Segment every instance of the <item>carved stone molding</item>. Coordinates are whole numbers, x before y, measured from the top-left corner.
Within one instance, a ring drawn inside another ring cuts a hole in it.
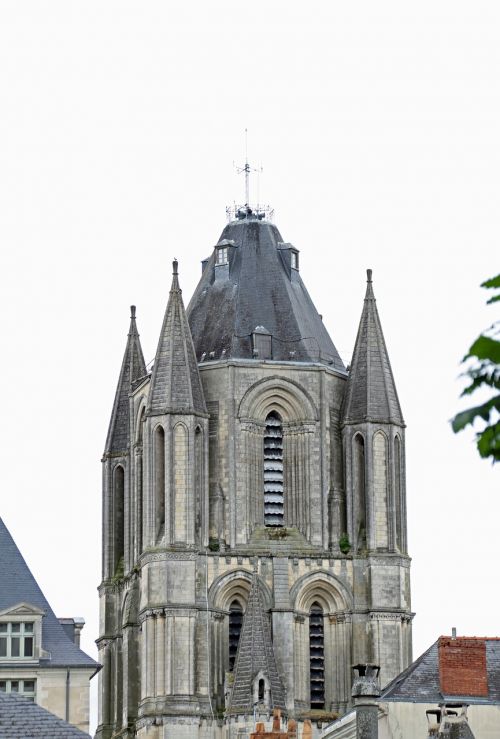
[[[146,564],[151,562],[160,561],[176,560],[193,561],[197,559],[198,555],[196,552],[184,552],[164,551],[159,552],[151,552],[143,554],[140,559],[141,564]]]

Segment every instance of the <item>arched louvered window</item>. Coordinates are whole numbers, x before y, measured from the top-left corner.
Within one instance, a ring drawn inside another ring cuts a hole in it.
[[[235,599],[231,604],[229,610],[229,670],[233,671],[241,633],[243,617],[243,610],[241,604]]]
[[[325,705],[324,670],[325,661],[324,654],[324,630],[323,609],[316,601],[310,609],[309,620],[310,667],[310,699],[311,709],[324,709]]]
[[[154,461],[155,465],[155,504],[156,534],[157,538],[160,537],[164,530],[165,520],[165,434],[162,427],[158,426],[155,431],[155,443],[154,447],[155,457]]]
[[[116,572],[119,567],[123,566],[124,550],[124,468],[119,464],[114,471],[113,509],[114,546],[114,571]]]
[[[273,411],[267,416],[264,437],[264,521],[266,526],[279,527],[284,526],[284,500],[283,477],[283,430],[281,418],[277,412]]]

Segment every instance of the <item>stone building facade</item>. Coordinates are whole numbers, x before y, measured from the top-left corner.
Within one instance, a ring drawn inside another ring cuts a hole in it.
[[[183,304],[176,264],[153,369],[148,373],[139,340],[134,307],[103,459],[103,576],[99,590],[101,602],[99,739],[122,736],[146,739],[247,737],[259,716],[264,720],[276,708],[299,722],[312,718],[313,726],[351,708],[351,664],[369,662],[380,664],[382,682],[388,682],[411,662],[410,562],[406,544],[405,451],[404,424],[375,301],[370,272],[351,368],[346,369],[300,277],[299,253],[262,214],[244,209],[227,225],[209,257],[202,262],[202,276],[186,312]]]

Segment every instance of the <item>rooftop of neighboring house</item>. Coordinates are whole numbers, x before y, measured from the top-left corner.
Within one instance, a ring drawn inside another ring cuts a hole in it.
[[[5,739],[18,739],[22,737],[30,737],[30,739],[89,739],[89,735],[83,732],[36,704],[20,696],[0,692],[0,738]]]
[[[23,655],[27,659],[36,659],[43,667],[66,667],[99,668],[98,663],[79,648],[70,634],[80,630],[84,619],[58,619],[51,608],[2,519],[0,517],[0,560],[2,564],[0,568],[0,621],[5,622],[15,621],[20,623],[24,621],[31,629],[30,634],[24,635],[23,643],[30,653],[17,655],[13,664],[22,667]],[[0,657],[1,665],[9,662],[9,654]],[[36,643],[38,633],[41,633],[41,644]],[[38,622],[42,622],[40,632],[36,631]],[[8,633],[4,638],[8,642]]]
[[[384,688],[380,697],[380,702],[394,701],[443,704],[441,703],[459,702],[470,704],[500,705],[500,637],[491,637],[441,636],[429,649]]]

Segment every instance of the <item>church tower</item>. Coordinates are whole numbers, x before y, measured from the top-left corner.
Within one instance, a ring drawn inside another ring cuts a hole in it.
[[[265,722],[274,707],[299,721],[310,717],[314,726],[346,711],[351,705],[351,665],[377,661],[384,685],[411,662],[411,604],[406,532],[404,424],[373,292],[370,272],[351,368],[346,369],[300,277],[299,250],[285,241],[265,213],[247,207],[237,210],[203,264],[200,281],[185,311],[175,261],[171,287],[152,372],[146,371],[133,312],[103,460],[103,578],[99,590],[101,604],[99,738],[136,737],[143,739],[233,739],[247,737],[256,717]]]

